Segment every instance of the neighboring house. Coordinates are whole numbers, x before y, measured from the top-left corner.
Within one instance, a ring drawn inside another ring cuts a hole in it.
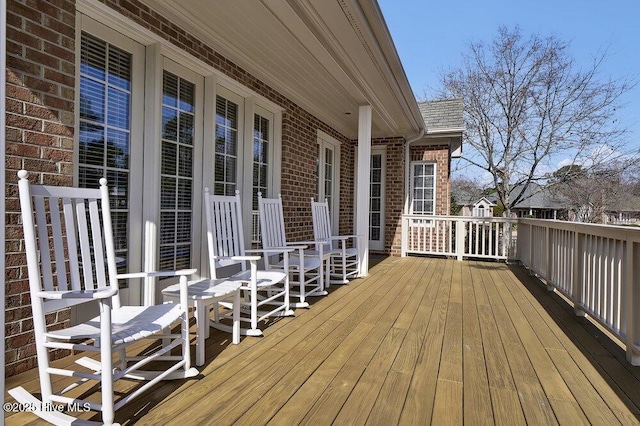
[[[543,219],[567,220],[569,216],[569,208],[565,202],[551,190],[533,182],[527,187],[524,198],[511,208],[513,217],[521,218],[525,217]],[[487,196],[492,202],[497,203],[497,198],[495,195]],[[512,193],[515,197],[519,192],[519,188],[515,188]]]
[[[479,196],[475,194],[472,194],[467,191],[461,190],[457,190],[453,195],[454,200],[460,209],[457,215],[468,217],[472,216],[479,217],[493,217],[493,209],[496,205],[494,202],[483,196]]]
[[[477,217],[493,217],[493,208],[497,205],[490,201],[485,197],[482,197],[481,199],[476,201],[471,207],[470,216]]]
[[[112,189],[114,229],[122,269],[130,271],[195,267],[205,276],[207,271],[202,195],[206,186],[219,195],[241,191],[246,229],[252,225],[258,191],[269,198],[282,194],[289,240],[309,240],[313,234],[309,198],[329,199],[335,233],[369,235],[369,244],[359,246],[364,256],[359,270],[366,275],[368,250],[400,255],[402,213],[448,214],[450,157],[460,155],[463,126],[461,99],[417,104],[376,1],[322,0],[294,2],[130,0],[124,1],[73,0],[54,2],[7,1],[6,170],[7,181],[6,226],[6,374],[11,375],[35,367],[26,270],[16,191],[16,172],[23,168],[31,172],[31,181],[57,185],[95,186],[99,177],[106,176]],[[121,290],[128,303],[140,303],[143,294],[139,282]],[[51,320],[63,327],[78,313],[65,311]]]
[[[615,205],[611,204],[606,207],[606,210],[603,216],[603,224],[622,225],[633,224],[635,225],[640,224],[640,197],[631,195],[621,200]]]

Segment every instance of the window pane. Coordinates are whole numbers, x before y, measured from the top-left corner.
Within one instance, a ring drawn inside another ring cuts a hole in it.
[[[130,133],[114,129],[108,129],[107,146],[107,156],[106,161],[108,167],[123,169],[128,169],[129,165],[129,151],[130,153],[129,145],[130,143],[129,138],[129,134]]]
[[[107,107],[110,112],[107,123],[108,125],[120,128],[129,128],[129,120],[130,114],[129,110],[130,100],[130,94],[119,89],[109,88],[108,91],[108,105]]]
[[[162,138],[173,141],[177,141],[177,133],[178,123],[177,110],[167,107],[163,107],[162,116]]]
[[[103,81],[105,80],[106,56],[107,43],[83,32],[81,40],[81,61],[80,72],[85,75]]]
[[[104,126],[84,122],[80,122],[79,145],[79,161],[81,164],[102,166],[104,163],[104,136],[105,130]]]
[[[98,81],[91,80],[85,77],[81,77],[80,82],[80,118],[86,120],[100,123],[104,123],[105,109],[105,84]]]

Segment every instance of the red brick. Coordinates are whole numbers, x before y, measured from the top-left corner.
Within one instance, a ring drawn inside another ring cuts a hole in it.
[[[7,155],[13,155],[22,157],[39,158],[40,153],[40,149],[36,146],[32,145],[20,144],[11,144],[7,146],[6,151]]]
[[[7,97],[6,101],[6,111],[8,112],[12,112],[18,114],[22,114],[23,110],[23,105],[25,105],[21,102]]]
[[[27,103],[25,106],[25,115],[28,116],[34,117],[51,120],[57,120],[59,116],[58,112],[43,106],[32,104]]]
[[[8,1],[7,4],[7,11],[35,22],[42,22],[42,14],[37,10],[33,8],[26,6],[22,4],[17,1]]]
[[[75,36],[75,28],[49,16],[44,16],[44,26],[56,32],[57,33],[71,38]]]
[[[44,42],[44,52],[65,61],[72,62],[75,60],[75,55],[74,51],[68,49],[60,46],[56,44],[53,44],[48,42]]]
[[[47,134],[41,133],[37,133],[25,131],[24,136],[26,142],[32,144],[40,145],[45,146],[58,146],[59,137]]]
[[[66,111],[74,111],[74,102],[70,100],[63,99],[55,96],[44,95],[43,99],[43,103],[49,107],[59,109]]]
[[[60,39],[60,34],[56,32],[46,28],[41,25],[33,23],[29,21],[25,21],[25,31],[35,36],[47,41],[54,43],[58,43]]]
[[[47,54],[40,51],[34,50],[31,48],[26,48],[25,58],[42,65],[56,69],[59,68],[60,60],[54,56]]]
[[[48,15],[57,19],[60,15],[60,9],[54,5],[46,1],[38,0],[27,0],[26,5],[40,12]]]
[[[74,132],[74,128],[55,123],[46,121],[44,121],[43,132],[61,136],[73,136]]]
[[[31,76],[25,76],[24,81],[25,87],[35,92],[52,93],[54,94],[58,92],[58,85],[55,84],[49,81],[43,80],[43,79]]]
[[[37,130],[41,130],[43,126],[42,120],[9,113],[6,113],[6,125],[22,129]]]
[[[25,158],[23,162],[25,169],[31,171],[35,171],[51,173],[56,173],[57,171],[56,164],[50,160],[44,159],[35,159]]]
[[[40,39],[32,35],[15,28],[11,27],[7,27],[7,40],[10,40],[21,45],[28,46],[37,49],[41,49],[41,43]]]
[[[36,75],[40,74],[42,67],[38,64],[24,60],[24,59],[13,56],[7,56],[6,60],[8,69],[15,69],[31,75]]]

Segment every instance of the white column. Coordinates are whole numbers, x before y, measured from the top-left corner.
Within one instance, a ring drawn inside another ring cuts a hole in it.
[[[360,236],[358,246],[360,262],[359,267],[359,276],[364,276],[368,275],[368,258],[369,250],[368,246],[369,224],[370,180],[371,133],[372,109],[370,105],[359,106],[357,169],[356,206],[356,226],[355,233]]]

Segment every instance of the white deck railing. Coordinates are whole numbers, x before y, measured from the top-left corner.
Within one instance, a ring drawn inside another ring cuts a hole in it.
[[[403,215],[402,256],[409,254],[420,254],[454,256],[461,261],[464,257],[499,259],[507,260],[515,257],[516,252],[515,235],[512,231],[517,219],[486,217],[435,216],[415,215]]]
[[[522,219],[518,223],[518,252],[521,263],[546,282],[548,289],[557,289],[572,301],[578,315],[588,314],[626,343],[627,360],[636,366],[640,364],[640,230],[624,227],[544,220]]]

